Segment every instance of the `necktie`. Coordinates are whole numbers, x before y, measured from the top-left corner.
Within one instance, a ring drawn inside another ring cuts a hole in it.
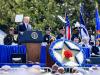
[[[28,25],[26,25],[26,29],[28,30]]]

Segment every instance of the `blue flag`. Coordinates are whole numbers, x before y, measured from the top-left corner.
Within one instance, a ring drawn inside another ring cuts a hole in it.
[[[96,21],[95,19],[96,23],[96,31],[97,35],[96,39],[100,39],[100,20],[98,10],[98,8],[96,8],[95,13]]]
[[[89,35],[85,25],[86,25],[83,18],[82,13],[82,7],[81,5],[80,12],[80,27],[81,27],[80,31],[80,35],[82,39],[85,38],[89,39]]]

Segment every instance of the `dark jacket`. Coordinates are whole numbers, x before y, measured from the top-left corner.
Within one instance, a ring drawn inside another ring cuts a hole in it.
[[[30,24],[29,23],[27,28],[26,29],[25,23],[21,23],[21,24],[17,26],[16,31],[15,33],[22,32],[29,30],[32,30],[32,28]]]
[[[26,28],[24,23],[21,23],[17,28],[17,30],[22,32],[27,30],[26,29]]]
[[[9,34],[7,35],[6,35],[3,41],[4,43],[4,45],[10,45],[14,42],[17,43],[17,41],[15,41],[13,35]]]
[[[64,36],[62,34],[58,34],[56,38],[56,39],[60,39]]]
[[[92,53],[96,54],[96,55],[100,54],[97,52],[99,52],[99,48],[96,46],[92,46]]]
[[[49,45],[50,41],[50,38],[51,40],[52,36],[46,34],[45,36],[44,34],[43,41],[43,42],[47,42]]]

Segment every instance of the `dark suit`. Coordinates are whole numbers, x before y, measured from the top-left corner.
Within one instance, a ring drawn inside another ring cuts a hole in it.
[[[18,33],[18,32],[31,31],[32,29],[31,25],[29,23],[27,27],[26,28],[25,23],[21,23],[21,24],[17,26],[16,32]]]
[[[50,39],[53,37],[50,35],[46,35],[48,34],[44,35],[43,40],[43,42],[47,42],[49,44],[50,43]]]
[[[64,36],[62,34],[58,34],[56,38],[56,39],[60,39]]]
[[[26,28],[24,23],[23,23],[19,25],[17,29],[22,32],[27,30],[26,29]]]
[[[21,23],[21,24],[17,26],[15,33],[16,34],[18,34],[17,42],[20,44],[18,41],[19,39],[19,37],[21,33],[20,32],[28,31],[32,31],[32,28],[30,24],[29,23],[26,27],[25,23]]]

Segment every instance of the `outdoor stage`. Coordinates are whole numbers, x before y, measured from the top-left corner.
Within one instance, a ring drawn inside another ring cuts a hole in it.
[[[12,59],[11,58],[12,54],[24,54],[26,57],[26,46],[24,45],[14,45],[10,46],[4,45],[0,45],[0,63],[1,67],[2,65],[6,65],[7,64],[12,66],[15,64],[12,64]],[[40,60],[39,64],[40,62],[40,65],[44,66],[42,65],[46,66],[46,62],[48,62],[46,60],[48,56],[46,56],[47,54],[46,50],[46,46],[41,46]],[[83,48],[85,54],[85,58],[88,59],[90,57],[90,53],[88,48]],[[93,64],[85,64],[84,62],[83,66],[86,66],[84,65],[88,66],[92,66]],[[18,65],[17,66],[21,64],[19,64],[18,63],[14,66]],[[23,64],[22,62],[21,65],[22,64]],[[27,62],[26,64],[28,64]],[[53,60],[52,59],[52,61],[53,61]],[[24,63],[24,64],[25,64],[26,63]],[[94,65],[95,65],[96,64],[94,64]]]
[[[47,66],[47,62],[46,58],[47,60],[48,55],[50,55],[50,53],[47,54],[47,46],[43,45],[41,45],[40,58],[40,62],[38,64],[32,63],[26,63],[28,62],[24,63],[13,63],[11,58],[12,56],[12,54],[24,54],[26,59],[26,53],[27,55],[26,51],[27,53],[26,46],[24,45],[10,45],[12,46],[8,45],[10,46],[6,45],[0,45],[0,52],[1,50],[0,55],[0,75],[19,75],[17,74],[22,75],[22,74],[27,75],[37,75],[34,70],[33,66],[36,66],[37,65],[41,67],[41,68],[38,73],[38,75],[55,75],[51,73],[53,72],[52,71],[51,67]],[[65,71],[64,74],[61,75],[93,75],[97,74],[95,75],[100,75],[100,71],[99,64],[90,64],[88,62],[88,65],[85,61],[90,58],[90,52],[89,48],[84,48],[86,47],[82,48],[83,51],[85,55],[84,54],[85,59],[84,57],[84,62],[81,66],[75,67],[73,67],[79,71],[77,74],[76,72],[74,73],[70,72],[70,70],[69,71],[66,69],[70,69],[71,67],[64,67]],[[51,60],[50,60],[48,61],[50,64]],[[95,65],[97,65],[98,65],[96,68]],[[52,47],[51,45],[50,48]],[[46,70],[49,69],[48,71]],[[50,58],[50,56],[48,57]],[[93,68],[92,66],[93,66],[94,66]],[[7,67],[4,67],[5,66]]]

